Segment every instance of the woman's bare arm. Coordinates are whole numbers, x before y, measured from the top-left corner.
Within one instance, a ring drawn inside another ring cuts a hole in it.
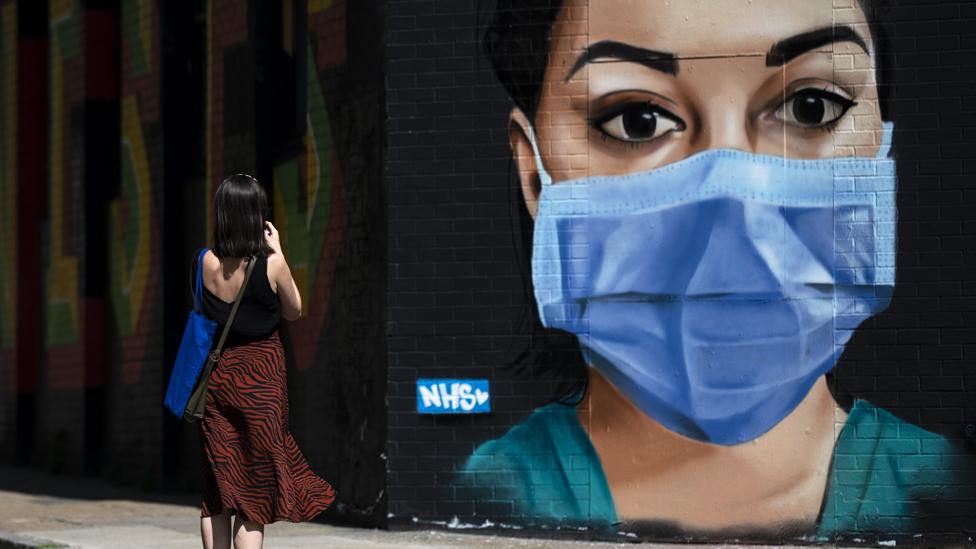
[[[282,317],[289,321],[297,320],[301,315],[301,297],[286,260],[281,250],[277,230],[270,221],[266,221],[266,230],[265,234],[268,244],[273,248],[275,253],[268,257],[268,271],[277,288],[277,293],[282,306]]]

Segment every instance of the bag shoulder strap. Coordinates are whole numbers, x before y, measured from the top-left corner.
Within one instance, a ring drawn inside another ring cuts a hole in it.
[[[245,290],[256,262],[254,255],[248,258],[248,265],[246,269],[244,280],[236,298],[216,347],[211,355],[211,359],[216,362],[220,355],[224,343],[237,312]]]
[[[196,256],[196,260],[194,272],[193,297],[194,310],[198,312],[202,312],[203,303],[202,300],[202,260],[208,248],[204,246]]]

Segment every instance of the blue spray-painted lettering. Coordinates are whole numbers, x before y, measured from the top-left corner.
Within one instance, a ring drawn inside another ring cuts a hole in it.
[[[488,380],[484,379],[417,379],[417,411],[421,413],[485,413],[490,412],[490,398]]]

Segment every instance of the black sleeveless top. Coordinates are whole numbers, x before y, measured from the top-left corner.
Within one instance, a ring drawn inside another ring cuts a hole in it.
[[[267,257],[256,256],[255,265],[241,300],[236,316],[228,334],[228,340],[234,335],[245,338],[256,338],[269,335],[279,325],[281,317],[279,296],[272,290],[267,274]],[[234,302],[227,303],[215,295],[202,284],[202,310],[205,315],[218,323],[213,341],[219,339]],[[197,259],[194,258],[192,276],[195,277]]]

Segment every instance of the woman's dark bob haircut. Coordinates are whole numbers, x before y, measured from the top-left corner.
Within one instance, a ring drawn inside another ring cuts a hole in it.
[[[215,221],[213,233],[213,252],[219,258],[230,257],[235,258],[253,256],[267,257],[274,252],[265,239],[265,221],[269,212],[267,196],[261,184],[254,177],[241,173],[225,178],[218,187],[215,196],[214,205]]]

